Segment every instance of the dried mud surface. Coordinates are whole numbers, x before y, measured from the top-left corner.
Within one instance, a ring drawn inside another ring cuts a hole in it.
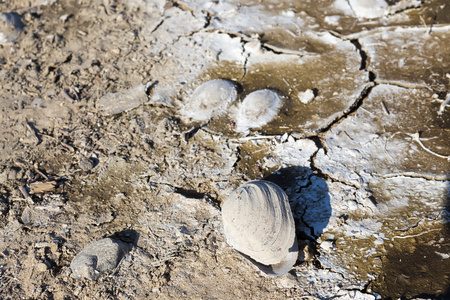
[[[284,299],[448,299],[450,293],[450,107],[443,102],[450,91],[450,5],[443,0],[390,1],[384,13],[373,17],[366,11],[356,10],[355,1],[327,0],[316,8],[313,1],[265,1],[61,0],[0,1],[0,13],[18,13],[24,28],[0,27],[0,235],[0,292],[3,299]],[[264,179],[278,183],[288,194],[294,216],[301,253],[292,271],[281,277],[267,276],[228,246],[223,235],[220,205],[233,190],[247,180]],[[283,105],[272,122],[243,134],[235,131],[235,115],[240,99],[230,105],[229,113],[198,124],[180,116],[180,109],[200,82],[221,77],[237,84],[241,99],[254,90],[269,88],[280,94]],[[73,258],[89,243],[108,237],[119,239],[131,247],[116,269],[95,280],[75,279],[69,266]],[[314,98],[303,102],[300,94],[311,90]]]

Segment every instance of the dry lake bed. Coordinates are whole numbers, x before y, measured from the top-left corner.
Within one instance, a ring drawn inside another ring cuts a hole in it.
[[[446,299],[450,298],[450,3],[445,0],[324,0],[320,1],[98,0],[0,0],[0,291],[3,299]],[[263,179],[278,184],[288,196],[300,253],[292,269],[283,276],[268,276],[226,243],[220,207],[231,193],[245,182]]]

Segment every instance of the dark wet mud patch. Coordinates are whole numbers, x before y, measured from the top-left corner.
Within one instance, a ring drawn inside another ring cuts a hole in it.
[[[449,46],[448,33],[448,26],[442,27],[435,27],[431,34],[428,27],[417,27],[403,28],[400,30],[391,30],[385,31],[361,38],[360,42],[362,46],[367,52],[372,61],[370,67],[377,75],[378,82],[390,82],[405,86],[416,86],[431,87],[433,90],[441,92],[449,89],[449,81],[446,75],[449,65],[450,56],[447,50]]]
[[[380,210],[386,204],[390,213],[383,215],[383,230],[385,237],[379,257],[381,266],[377,272],[377,277],[371,284],[372,290],[380,294],[386,299],[390,298],[394,299],[402,297],[409,299],[422,295],[436,295],[431,298],[442,295],[446,299],[450,282],[450,238],[448,205],[448,183],[421,179],[402,178],[387,179],[379,188],[373,188],[374,194]],[[407,191],[397,193],[398,188],[408,186],[408,180],[410,187]]]
[[[266,168],[264,165],[264,159],[266,158],[272,147],[271,142],[265,141],[254,141],[250,140],[243,144],[239,146],[239,159],[236,164],[236,168],[239,173],[246,174],[251,180],[261,179],[273,173],[278,167],[276,166],[272,168]]]
[[[200,82],[220,78],[235,81],[240,92],[238,99],[230,105],[227,114],[215,117],[207,123],[207,128],[215,132],[227,135],[236,136],[235,126],[236,120],[236,113],[242,100],[249,94],[255,91],[263,89],[269,89],[276,92],[281,99],[282,105],[274,119],[260,128],[253,128],[253,130],[263,134],[281,134],[288,132],[312,133],[324,128],[340,116],[353,105],[369,82],[368,72],[360,70],[361,58],[354,48],[354,55],[345,56],[339,51],[328,52],[320,57],[313,56],[303,58],[293,55],[279,55],[269,54],[261,60],[258,56],[249,59],[249,65],[242,80],[236,80],[236,65],[222,66],[211,69],[200,77]],[[305,92],[312,95],[309,99],[302,96]]]
[[[208,68],[206,71],[199,76],[197,81],[193,82],[190,87],[195,89],[197,86],[206,81],[214,79],[226,79],[230,80],[234,82],[240,82],[245,73],[244,67],[241,63],[237,62],[225,61],[219,61],[216,66]]]
[[[112,160],[105,166],[100,166],[99,170],[91,175],[81,176],[72,179],[65,184],[64,193],[68,200],[74,207],[78,207],[81,211],[93,214],[103,215],[106,209],[111,212],[116,200],[132,195],[137,189],[130,184],[130,178],[138,173],[143,167],[136,163],[126,163],[123,159],[117,158]]]
[[[283,98],[283,104],[277,117],[267,125],[262,127],[259,131],[266,134],[282,134],[286,132],[307,132],[318,131],[351,106],[359,95],[354,92],[361,89],[368,79],[363,72],[359,71],[359,59],[346,58],[342,59],[337,53],[328,53],[318,57],[303,59],[292,57],[289,61],[256,63],[248,67],[248,71],[242,83],[244,96],[252,91],[260,89],[271,89],[279,92]],[[301,94],[309,90],[313,92],[314,98],[308,101],[302,100]]]
[[[416,237],[403,239],[399,238],[392,241],[391,247],[387,249],[386,255],[381,257],[383,267],[378,277],[372,284],[372,289],[384,298],[390,298],[394,299],[404,297],[408,299],[423,294],[439,296],[445,295],[449,297],[448,290],[450,286],[450,258],[448,257],[450,252],[450,235],[444,230],[440,230]]]

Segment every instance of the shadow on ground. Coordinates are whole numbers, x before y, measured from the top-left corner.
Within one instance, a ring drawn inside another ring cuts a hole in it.
[[[115,240],[119,240],[128,244],[131,246],[130,248],[137,245],[139,238],[139,234],[137,231],[130,229],[126,230],[125,230],[118,232],[117,232],[108,237]]]
[[[289,199],[296,226],[296,232],[299,243],[300,254],[302,249],[312,242],[314,243],[320,237],[328,223],[332,213],[327,183],[322,178],[315,176],[310,167],[294,166],[281,169],[266,177],[265,180],[275,183],[281,187],[286,193]],[[303,261],[302,254],[298,260]]]

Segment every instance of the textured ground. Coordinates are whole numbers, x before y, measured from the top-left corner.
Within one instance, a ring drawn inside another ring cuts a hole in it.
[[[450,5],[444,0],[376,1],[377,7],[366,9],[362,0],[278,1],[49,0],[0,1],[0,13],[16,13],[22,24],[0,26],[0,292],[5,299],[147,299],[338,299],[450,298],[450,107],[444,103],[450,88]],[[246,181],[263,178],[277,183],[288,193],[295,220],[301,253],[294,269],[280,278],[265,275],[228,246],[223,235],[220,206],[229,193]],[[196,87],[209,79],[232,79],[239,87],[241,100],[252,91],[269,88],[278,92],[283,103],[276,117],[267,125],[242,133],[236,131],[236,112],[239,100],[229,106],[229,112],[205,122],[191,122],[180,113]],[[94,281],[74,278],[69,263],[87,244],[105,237],[121,240],[132,247],[117,268]]]

